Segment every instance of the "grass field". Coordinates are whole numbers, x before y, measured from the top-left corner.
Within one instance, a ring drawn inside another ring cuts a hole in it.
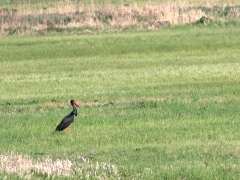
[[[184,26],[166,28],[154,31],[134,32],[111,34],[75,36],[63,35],[59,36],[19,37],[11,36],[0,39],[0,123],[1,127],[0,140],[0,179],[43,179],[48,178],[63,179],[67,178],[80,179],[233,179],[239,179],[240,173],[240,146],[239,137],[240,125],[239,118],[240,98],[239,94],[240,90],[240,47],[239,26],[225,27]],[[69,101],[74,98],[81,107],[78,111],[78,115],[75,121],[71,126],[70,136],[65,131],[58,133],[53,133],[55,128],[64,116],[71,111]]]

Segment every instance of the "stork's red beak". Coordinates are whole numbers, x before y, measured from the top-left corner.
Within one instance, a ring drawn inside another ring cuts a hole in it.
[[[81,107],[74,101],[73,103],[78,107]]]

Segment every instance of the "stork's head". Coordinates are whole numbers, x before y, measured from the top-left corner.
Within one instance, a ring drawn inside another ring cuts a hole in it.
[[[74,101],[76,100],[71,100],[70,102],[72,106],[75,105],[78,107],[81,107]]]

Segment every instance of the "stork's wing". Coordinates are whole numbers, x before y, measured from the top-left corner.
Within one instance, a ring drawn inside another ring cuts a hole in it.
[[[67,115],[56,128],[56,131],[61,131],[68,127],[74,120],[75,116],[73,113],[71,113]]]

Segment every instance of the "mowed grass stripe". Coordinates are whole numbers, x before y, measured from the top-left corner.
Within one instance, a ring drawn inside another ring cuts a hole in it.
[[[238,83],[240,74],[240,67],[238,63],[224,63],[201,65],[185,65],[161,66],[152,68],[146,67],[142,67],[139,69],[122,69],[94,71],[81,71],[57,73],[34,74],[28,75],[8,75],[3,78],[1,82],[2,84],[2,92],[6,95],[1,98],[7,99],[14,95],[15,100],[26,97],[39,97],[54,96],[54,94],[64,94],[68,92],[68,94],[73,95],[83,94],[87,97],[92,94],[96,94],[96,98],[99,96],[107,96],[110,94],[116,94],[115,101],[119,98],[124,98],[124,93],[128,94],[126,98],[130,96],[141,98],[157,95],[159,97],[165,89],[178,88],[188,86],[187,92],[194,90],[195,88],[190,86],[206,85],[211,86],[217,85],[218,86],[222,84],[223,87],[226,82],[227,86],[232,87],[227,82]],[[136,97],[136,94],[141,90],[141,95]],[[149,91],[154,91],[152,95],[148,95]],[[145,96],[143,91],[146,91]],[[41,87],[47,87],[42,89]]]
[[[129,33],[110,34],[87,36],[62,36],[61,38],[53,37],[35,37],[31,38],[23,37],[16,38],[10,37],[7,40],[3,39],[0,43],[1,50],[5,52],[0,57],[2,61],[10,61],[31,60],[52,59],[61,58],[86,57],[98,56],[102,57],[127,55],[128,53],[130,55],[134,53],[139,54],[157,53],[191,51],[201,52],[201,50],[206,51],[214,51],[224,49],[236,49],[239,45],[238,37],[239,27],[230,28],[228,27],[222,28],[217,31],[213,28],[212,29],[206,28],[193,28],[191,29],[184,27],[170,30],[162,31],[143,32]],[[228,36],[223,36],[223,34],[228,34]],[[14,53],[11,52],[14,48]]]
[[[136,79],[142,80],[145,76],[146,79],[154,78],[159,78],[159,82],[165,82],[162,80],[167,78],[170,83],[172,78],[180,77],[184,79],[199,79],[207,77],[212,76],[212,78],[220,76],[231,76],[235,77],[240,74],[239,67],[239,63],[224,63],[199,65],[189,65],[185,66],[181,65],[164,66],[154,67],[149,68],[149,66],[143,67],[139,69],[132,68],[130,69],[118,69],[103,71],[105,70],[92,71],[94,70],[83,71],[65,72],[65,71],[57,73],[51,72],[53,73],[35,74],[34,73],[23,75],[6,75],[2,76],[2,82],[29,82],[52,81],[58,80],[61,81],[85,81],[87,80],[94,81],[95,78],[97,82],[103,78],[108,78],[112,80],[124,80],[128,81],[130,77],[133,81]],[[81,66],[78,67],[81,68]]]

